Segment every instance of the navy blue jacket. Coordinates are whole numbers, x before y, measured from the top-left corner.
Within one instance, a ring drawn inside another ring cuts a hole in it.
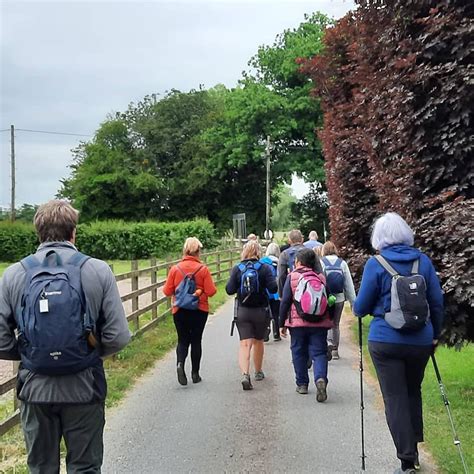
[[[424,345],[432,345],[432,340],[438,338],[442,328],[444,316],[443,296],[438,277],[431,261],[428,257],[417,249],[409,246],[400,244],[387,247],[380,252],[401,275],[408,276],[411,272],[413,261],[420,258],[419,273],[425,277],[427,288],[427,298],[430,310],[430,322],[421,330],[409,333],[399,331],[388,325],[383,318],[385,312],[390,312],[391,296],[391,276],[377,261],[374,257],[370,258],[365,265],[360,288],[353,309],[355,316],[362,317],[369,314],[375,316],[370,325],[368,341],[401,344]]]

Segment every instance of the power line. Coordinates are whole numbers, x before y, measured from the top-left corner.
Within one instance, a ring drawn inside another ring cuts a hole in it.
[[[27,129],[15,128],[16,131],[28,132],[37,133],[49,134],[58,135],[77,136],[84,137],[90,137],[93,135],[87,134],[83,134],[73,133],[63,132],[49,131],[37,130]]]

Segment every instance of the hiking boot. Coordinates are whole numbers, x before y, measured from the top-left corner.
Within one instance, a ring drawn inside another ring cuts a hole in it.
[[[297,393],[302,394],[308,394],[308,385],[297,385],[296,390]]]
[[[333,349],[335,350],[332,350],[331,354],[332,358],[332,360],[339,360],[340,358],[339,354],[337,349]]]
[[[275,333],[273,336],[273,340],[276,341],[281,341],[281,337],[279,333]]]
[[[242,384],[243,390],[249,390],[253,389],[253,387],[251,383],[250,376],[249,374],[242,374],[241,382]]]
[[[323,402],[327,400],[327,394],[326,387],[327,385],[325,380],[321,378],[316,381],[316,398],[317,402]]]
[[[265,377],[264,373],[262,372],[264,371],[257,371],[255,374],[255,380],[258,381],[262,381]]]
[[[332,360],[333,357],[332,352],[333,354],[334,345],[333,347],[330,343],[327,347],[327,358],[328,362]]]
[[[187,385],[187,379],[184,368],[184,364],[181,362],[180,361],[177,365],[177,373],[178,381],[182,386]]]
[[[312,366],[312,362],[313,363],[311,358],[309,358],[307,362],[307,366],[308,370],[310,370]]]
[[[202,381],[202,379],[199,374],[199,372],[192,372],[192,379],[193,383],[198,383]]]

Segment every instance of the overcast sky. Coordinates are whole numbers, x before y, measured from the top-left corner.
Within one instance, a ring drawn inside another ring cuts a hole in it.
[[[235,86],[250,58],[261,44],[272,44],[276,36],[285,29],[297,27],[304,19],[304,14],[319,10],[338,19],[355,6],[351,0],[328,0],[277,2],[268,0],[238,1],[214,0],[133,2],[111,1],[57,1],[53,2],[10,0],[0,0],[1,105],[0,130],[9,129],[12,123],[16,128],[92,135],[109,112],[124,110],[131,101],[138,101],[148,94],[164,92],[173,88],[185,91],[203,84],[206,88],[222,83],[229,87]],[[60,186],[60,179],[68,175],[72,157],[70,150],[86,138],[17,131],[15,135],[17,203],[40,203],[54,197]],[[3,130],[0,134],[1,165],[0,170],[0,205],[8,206],[10,202],[10,133]],[[296,194],[301,194],[303,186],[295,185]]]

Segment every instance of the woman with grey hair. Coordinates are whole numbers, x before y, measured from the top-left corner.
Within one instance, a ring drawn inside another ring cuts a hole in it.
[[[360,289],[352,309],[357,317],[372,315],[368,338],[369,351],[376,370],[384,400],[386,418],[402,466],[395,473],[414,473],[419,467],[417,444],[423,441],[423,428],[421,386],[426,365],[438,341],[444,319],[443,296],[438,277],[429,257],[413,247],[414,241],[413,232],[404,219],[395,213],[386,213],[375,222],[371,239],[372,247],[380,254],[370,258],[365,265]]]
[[[278,292],[271,293],[267,290],[271,315],[270,327],[273,322],[273,337],[274,341],[280,341],[281,339],[280,334],[278,317],[279,319],[280,300]],[[280,250],[278,244],[271,242],[267,247],[265,255],[260,261],[269,266],[275,279],[277,279],[277,272]],[[268,330],[268,334],[264,341],[264,342],[268,342],[271,329],[269,326]]]

